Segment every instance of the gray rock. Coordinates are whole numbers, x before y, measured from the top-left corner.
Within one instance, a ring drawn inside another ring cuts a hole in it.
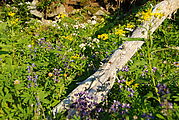
[[[36,5],[37,5],[39,1],[37,0],[33,0],[31,4],[28,8],[29,9],[31,14],[35,15],[36,17],[43,18],[43,13],[39,11],[36,9]],[[48,17],[54,17],[61,13],[67,14],[65,8],[66,7],[62,4],[59,4],[61,5],[55,8],[55,9],[45,15]]]
[[[53,17],[61,13],[67,14],[65,8],[66,7],[62,4],[59,6],[50,13],[47,13],[47,17]]]
[[[43,17],[43,13],[40,12],[36,10],[29,10],[31,11],[29,12],[37,17],[42,18]]]
[[[95,14],[94,12],[94,15],[101,16],[103,16],[107,14],[107,13],[102,10],[98,10]]]

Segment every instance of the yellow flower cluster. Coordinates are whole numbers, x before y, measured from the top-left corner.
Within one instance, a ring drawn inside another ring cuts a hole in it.
[[[67,36],[61,36],[64,38],[71,41],[74,39],[69,35]]]
[[[125,36],[126,31],[125,31],[121,29],[117,29],[115,33],[116,35]]]
[[[76,59],[79,58],[79,54],[75,54],[77,55],[71,57],[72,59]]]
[[[132,24],[127,23],[129,24],[126,25],[126,28],[134,28],[136,26]]]
[[[160,13],[152,13],[152,9],[149,9],[145,12],[143,11],[137,15],[142,16],[140,17],[141,21],[146,21],[150,20],[152,16],[158,17],[162,17],[164,15]]]
[[[129,80],[131,81],[126,81],[126,85],[129,86],[131,86],[131,84],[135,81],[133,80]],[[136,88],[140,85],[136,83],[137,84],[132,85],[132,89],[133,88]]]
[[[59,18],[63,18],[67,16],[66,14],[62,13],[61,12],[58,16]]]
[[[13,20],[12,19],[11,24],[15,24],[20,20],[17,18]]]
[[[129,81],[126,81],[126,85],[129,86],[135,81],[133,80]]]
[[[140,85],[136,83],[136,84],[133,85],[132,88],[136,88]]]
[[[12,12],[9,12],[8,15],[12,17],[16,14]]]
[[[98,39],[100,39],[104,40],[108,39],[108,34],[100,34],[102,35],[98,35]]]

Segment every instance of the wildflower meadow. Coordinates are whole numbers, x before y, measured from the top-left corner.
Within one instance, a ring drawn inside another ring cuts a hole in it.
[[[126,11],[120,9],[112,14],[99,15],[92,15],[89,17],[84,17],[85,9],[72,14],[61,13],[57,15],[55,20],[48,17],[48,25],[41,19],[32,15],[29,9],[31,1],[27,0],[8,1],[4,0],[0,5],[0,120],[46,120],[44,119],[61,120],[67,119],[76,120],[179,120],[179,78],[178,74],[179,62],[178,52],[179,42],[179,16],[178,12],[172,15],[170,19],[166,19],[153,34],[149,35],[148,39],[142,39],[145,43],[123,68],[118,70],[117,74],[117,78],[111,90],[101,103],[96,103],[94,100],[98,99],[98,96],[90,95],[86,91],[75,94],[76,99],[70,108],[78,112],[68,119],[68,110],[63,110],[55,116],[54,116],[51,110],[84,80],[97,71],[100,66],[107,62],[112,54],[126,41],[136,40],[129,37],[133,30],[143,22],[148,20],[152,17],[156,17],[160,18],[164,14],[152,13],[153,6],[159,1],[152,0],[147,2],[140,7],[132,6],[130,12]],[[47,9],[48,1],[42,2],[38,9],[43,10]]]

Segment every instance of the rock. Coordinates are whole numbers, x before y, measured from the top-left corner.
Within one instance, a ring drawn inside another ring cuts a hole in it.
[[[47,13],[47,15],[45,16],[49,17],[53,17],[61,13],[67,14],[65,8],[66,7],[62,4],[59,5],[61,6],[56,7],[51,13]]]
[[[43,17],[43,13],[40,12],[36,10],[29,10],[31,11],[29,12],[37,17],[42,18]]]
[[[94,15],[101,16],[103,16],[107,14],[107,13],[102,10],[98,10],[95,14],[94,12]]]
[[[59,3],[54,2],[49,6],[51,7],[49,13],[48,11],[46,15],[45,15],[44,16],[49,17],[54,17],[61,13],[67,14],[65,8],[65,6],[64,5]],[[36,7],[39,2],[38,0],[33,0],[31,4],[28,8],[29,8],[31,14],[35,15],[36,17],[43,18],[43,14],[44,14],[44,13],[37,10],[37,7]],[[57,6],[55,5],[60,4]]]

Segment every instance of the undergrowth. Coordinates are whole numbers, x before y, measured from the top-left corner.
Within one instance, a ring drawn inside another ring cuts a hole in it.
[[[11,120],[22,119],[45,119],[52,115],[51,110],[56,105],[78,85],[76,83],[83,81],[97,70],[102,63],[105,63],[112,54],[122,43],[131,39],[127,38],[131,33],[142,21],[150,19],[151,15],[151,2],[148,2],[143,8],[124,15],[120,12],[113,16],[107,15],[99,19],[95,16],[85,22],[78,17],[75,20],[61,13],[58,20],[49,24],[45,24],[37,19],[33,19],[28,10],[28,3],[23,2],[25,9],[18,3],[11,6],[7,5],[1,8],[0,29],[0,118],[4,120],[7,119]],[[86,95],[88,93],[80,93],[76,96],[80,98],[73,104],[74,109],[77,109],[78,113],[73,119],[97,119],[101,120],[118,119],[124,119],[128,120],[135,119],[143,120],[154,119],[173,120],[179,118],[178,95],[179,88],[178,73],[178,40],[179,36],[178,27],[178,13],[174,15],[175,19],[167,20],[157,29],[155,33],[145,40],[145,43],[142,47],[128,63],[117,74],[118,78],[108,96],[103,103],[99,104],[90,101],[95,97]],[[65,119],[67,114],[62,112],[56,116],[56,119]],[[87,109],[94,106],[98,106],[93,110]],[[84,94],[87,97],[79,97]]]

